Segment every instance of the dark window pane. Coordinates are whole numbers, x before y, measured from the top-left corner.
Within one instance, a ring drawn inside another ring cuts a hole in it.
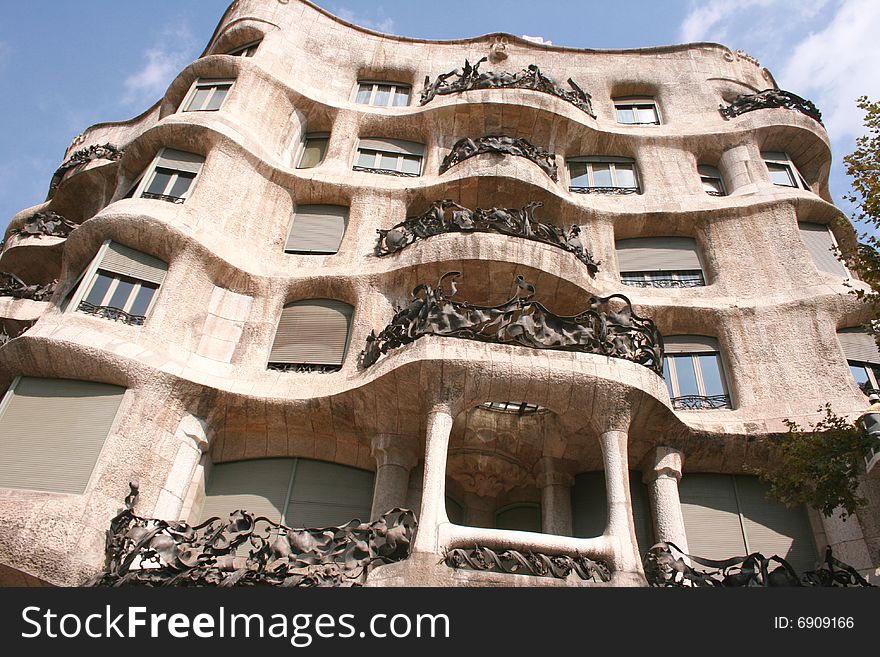
[[[771,163],[767,163],[768,171],[769,171],[772,182],[777,185],[791,187],[796,187],[794,179],[788,166]]]
[[[306,142],[305,148],[298,168],[310,168],[318,165],[323,159],[328,141],[328,138],[309,138]]]
[[[215,88],[213,93],[207,105],[204,109],[209,110],[218,110],[222,104],[230,88],[230,85],[223,85]]]
[[[176,179],[173,184],[171,189],[168,195],[178,198],[184,197],[189,189],[195,177],[195,173],[183,172],[179,172]]]
[[[146,191],[151,194],[165,194],[171,179],[175,172],[171,170],[162,168],[157,168],[153,177]]]
[[[576,162],[569,163],[569,167],[571,178],[571,186],[576,187],[588,187],[589,183],[587,173],[587,167],[586,163]]]
[[[107,305],[114,308],[124,309],[134,286],[134,282],[129,280],[120,280]]]
[[[136,296],[132,305],[128,313],[134,315],[145,315],[151,301],[157,289],[157,288],[143,282],[142,285]]]
[[[85,299],[86,302],[96,306],[103,305],[103,300],[110,285],[113,279],[113,278],[99,271],[90,290]]]
[[[212,87],[200,87],[202,88],[197,88],[185,110],[188,111],[197,111],[203,109],[209,96],[212,91]]]

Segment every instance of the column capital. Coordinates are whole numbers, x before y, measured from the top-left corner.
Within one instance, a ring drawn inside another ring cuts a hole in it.
[[[643,480],[646,484],[661,478],[674,478],[677,482],[681,480],[683,467],[683,453],[677,449],[665,446],[658,446],[647,458],[648,463],[643,473]]]
[[[410,471],[418,463],[417,439],[406,436],[387,434],[378,434],[371,440],[371,454],[376,459],[377,467],[382,467],[388,465],[395,465]]]
[[[562,460],[550,457],[542,457],[535,466],[535,474],[537,486],[542,489],[549,486],[559,486],[572,487],[575,482],[574,478]]]

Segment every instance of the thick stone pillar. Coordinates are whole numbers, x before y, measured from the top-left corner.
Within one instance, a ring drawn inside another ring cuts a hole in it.
[[[371,512],[371,519],[375,520],[390,509],[405,506],[408,489],[410,472],[417,462],[416,441],[408,437],[381,434],[372,438],[371,453],[376,460],[377,466]]]
[[[208,450],[209,440],[207,422],[190,414],[185,414],[181,420],[175,432],[175,438],[179,441],[172,464],[153,511],[153,517],[165,520],[180,520],[184,513],[185,502],[188,498],[194,477],[203,455]]]
[[[427,416],[426,429],[426,439],[421,506],[419,516],[419,526],[414,542],[413,551],[437,553],[439,549],[438,540],[438,525],[448,521],[445,509],[445,484],[448,444],[453,422],[453,417],[449,406],[443,402],[433,406]]]
[[[645,471],[643,477],[648,489],[656,541],[673,543],[685,553],[689,551],[681,507],[678,486],[682,476],[683,456],[681,452],[673,448],[660,446],[656,448],[650,457],[653,461]]]
[[[611,429],[603,432],[600,437],[605,472],[608,510],[608,526],[605,534],[617,539],[618,545],[616,552],[616,570],[630,572],[642,572],[635,531],[630,493],[627,448],[628,435],[626,431]]]
[[[573,528],[573,523],[571,503],[571,488],[574,484],[574,477],[563,469],[558,460],[547,457],[543,457],[539,462],[536,479],[538,487],[541,489],[542,501],[541,515],[542,519],[542,533],[565,536],[572,536]]]

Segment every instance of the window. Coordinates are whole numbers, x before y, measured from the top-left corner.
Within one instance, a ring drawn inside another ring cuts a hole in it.
[[[591,193],[624,194],[639,193],[635,164],[633,160],[628,158],[608,157],[582,157],[569,160],[568,165],[571,180],[569,190],[578,193]]]
[[[411,92],[411,86],[402,83],[383,81],[359,81],[355,99],[355,103],[383,107],[400,107],[409,105]]]
[[[183,112],[198,111],[214,111],[219,110],[222,104],[233,84],[233,80],[215,80],[209,79],[203,80],[199,79],[194,83],[181,106]]]
[[[115,242],[106,241],[94,261],[86,271],[81,284],[74,297],[74,306],[78,311],[134,325],[142,325],[154,302],[167,270],[167,265],[163,261]]]
[[[542,529],[541,514],[541,508],[539,504],[533,503],[517,503],[498,510],[495,514],[495,529],[526,531],[541,533]]]
[[[838,330],[837,336],[855,381],[866,395],[874,393],[880,394],[880,352],[873,336],[863,329],[858,327]]]
[[[622,98],[614,99],[614,104],[618,123],[632,125],[659,125],[660,121],[658,109],[654,98],[638,97]]]
[[[850,274],[844,265],[837,257],[837,244],[828,226],[823,224],[799,222],[798,227],[800,238],[810,253],[817,270],[848,278]]]
[[[343,206],[331,205],[303,205],[296,208],[284,252],[316,255],[337,253],[346,229],[349,209]]]
[[[725,196],[726,192],[721,175],[717,168],[709,165],[698,165],[698,171],[704,192],[709,195],[714,196]]]
[[[415,177],[421,175],[421,167],[424,154],[424,145],[412,142],[392,139],[369,138],[360,140],[358,147],[356,164],[352,166],[354,170],[391,175]]]
[[[759,552],[766,557],[778,556],[787,560],[799,572],[815,568],[816,548],[808,517],[803,508],[789,509],[779,502],[767,496],[768,486],[752,476],[745,475],[685,473],[679,485],[681,507],[690,553],[704,558],[720,560]]]
[[[160,153],[145,173],[126,196],[127,198],[136,197],[161,200],[177,204],[183,204],[190,194],[194,181],[199,172],[204,161],[203,156],[167,148],[163,148]]]
[[[268,368],[286,371],[311,372],[332,372],[340,369],[346,353],[353,310],[351,306],[340,301],[328,299],[313,299],[291,303],[284,306],[268,361]]]
[[[761,155],[767,167],[771,180],[775,185],[787,187],[798,188],[811,191],[810,187],[801,175],[793,162],[786,152],[771,152],[763,151]]]
[[[117,413],[125,388],[101,383],[63,379],[21,377],[16,378],[0,405],[0,487],[79,494],[85,491]]]
[[[297,168],[302,169],[311,168],[316,166],[322,162],[326,153],[329,137],[329,133],[310,133],[305,136],[302,153]]]
[[[625,239],[616,241],[616,247],[620,276],[624,284],[637,287],[680,288],[704,286],[705,282],[695,240],[681,237],[653,237]]]
[[[704,336],[664,336],[664,348],[665,352],[663,376],[667,385],[673,408],[677,410],[698,410],[731,408],[731,401],[728,391],[723,366],[717,341],[713,338]]]
[[[216,464],[212,466],[200,517],[202,522],[214,516],[225,520],[235,510],[245,510],[257,517],[263,516],[272,521],[296,528],[319,528],[343,525],[354,519],[369,521],[375,475],[371,472],[337,464],[305,459],[275,458]]]
[[[529,415],[543,412],[547,410],[545,407],[538,405],[525,402],[513,401],[508,401],[504,402],[485,402],[480,404],[480,408],[496,412],[514,413],[520,415]]]
[[[250,42],[244,45],[229,51],[226,54],[234,56],[251,57],[254,55],[262,40],[255,40],[257,41]]]

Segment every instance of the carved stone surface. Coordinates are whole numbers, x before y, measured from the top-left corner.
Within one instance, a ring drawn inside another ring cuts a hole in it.
[[[372,331],[361,354],[363,367],[368,367],[387,351],[412,342],[425,335],[449,336],[495,343],[520,345],[534,348],[592,353],[629,360],[644,365],[661,375],[663,356],[662,338],[653,321],[637,316],[629,300],[620,294],[599,298],[590,298],[586,309],[573,317],[556,316],[538,302],[531,300],[536,290],[520,276],[516,276],[517,296],[496,307],[484,307],[451,300],[456,291],[455,281],[461,272],[448,272],[442,276],[435,288],[423,283],[413,289],[410,304],[397,312],[391,322],[378,336]],[[449,278],[451,291],[448,297],[442,286]]]
[[[133,511],[138,495],[137,486],[131,485],[131,492],[126,498],[126,507],[112,520],[107,538],[105,571],[87,584],[93,586],[145,585],[150,586],[242,586],[269,585],[282,587],[339,586],[362,586],[371,567],[405,559],[409,556],[411,541],[417,524],[412,510],[393,509],[370,524],[354,520],[341,527],[294,529],[242,511],[233,512],[227,522],[214,517],[197,526],[137,516]],[[250,546],[248,555],[244,556],[239,546]]]
[[[23,225],[18,231],[19,235],[24,236],[39,236],[44,235],[62,237],[66,237],[78,226],[59,214],[49,211],[47,212],[38,212],[25,219]]]
[[[444,95],[478,89],[518,88],[535,90],[556,96],[574,105],[592,117],[596,117],[591,105],[591,96],[580,88],[570,77],[567,81],[572,90],[565,90],[548,77],[542,74],[538,66],[533,64],[516,73],[498,72],[480,72],[478,66],[489,58],[483,57],[473,67],[466,59],[463,68],[439,75],[432,84],[430,76],[426,76],[424,88],[421,93],[420,104],[425,105],[438,95]]]
[[[454,472],[456,481],[461,485],[463,491],[475,494],[482,497],[494,498],[515,488],[534,485],[534,479],[525,467],[511,458],[500,458],[494,454],[482,453],[471,450],[452,450],[448,453],[447,472]]]
[[[544,205],[539,202],[531,202],[521,209],[495,208],[470,210],[448,199],[434,202],[421,214],[411,217],[387,230],[378,230],[379,236],[375,250],[377,257],[396,253],[418,240],[449,232],[491,232],[528,239],[552,245],[570,252],[586,265],[592,276],[598,271],[598,264],[580,239],[580,226],[572,225],[567,234],[558,226],[535,219],[535,211]]]
[[[561,555],[554,556],[531,552],[523,553],[511,549],[498,552],[487,547],[478,546],[471,549],[456,548],[448,551],[445,556],[445,563],[452,568],[466,569],[564,579],[575,573],[582,580],[597,582],[608,582],[612,577],[607,565],[600,561],[595,561],[580,555],[573,556]]]
[[[779,556],[765,557],[759,553],[735,557],[721,561],[705,559],[685,554],[673,544],[664,542],[653,546],[644,557],[644,571],[649,584],[656,587],[716,587],[761,586],[767,587],[786,586],[838,587],[871,586],[856,570],[833,557],[831,547],[826,548],[824,568],[805,572],[799,576],[790,564]],[[685,558],[703,568],[699,570],[686,564]]]
[[[94,144],[88,147],[74,152],[68,159],[63,162],[55,172],[50,185],[50,195],[54,192],[67,172],[76,167],[96,159],[104,159],[114,161],[119,160],[124,153],[124,148],[118,148],[114,145],[109,143],[101,145]]]
[[[754,110],[770,108],[783,108],[798,111],[822,123],[821,113],[814,103],[791,92],[777,89],[767,89],[755,94],[745,94],[738,97],[728,106],[720,105],[719,110],[723,117],[729,119]]]
[[[4,296],[8,296],[19,299],[27,299],[37,301],[44,301],[49,299],[54,292],[56,287],[57,281],[53,281],[45,285],[37,285],[39,284],[28,285],[15,275],[7,272],[0,272],[0,297]]]
[[[451,151],[443,160],[438,172],[442,174],[452,167],[467,159],[480,154],[490,153],[523,157],[531,161],[541,168],[554,182],[558,181],[558,172],[554,154],[545,149],[536,146],[524,139],[514,138],[506,136],[486,136],[475,139],[463,138],[456,142]]]

